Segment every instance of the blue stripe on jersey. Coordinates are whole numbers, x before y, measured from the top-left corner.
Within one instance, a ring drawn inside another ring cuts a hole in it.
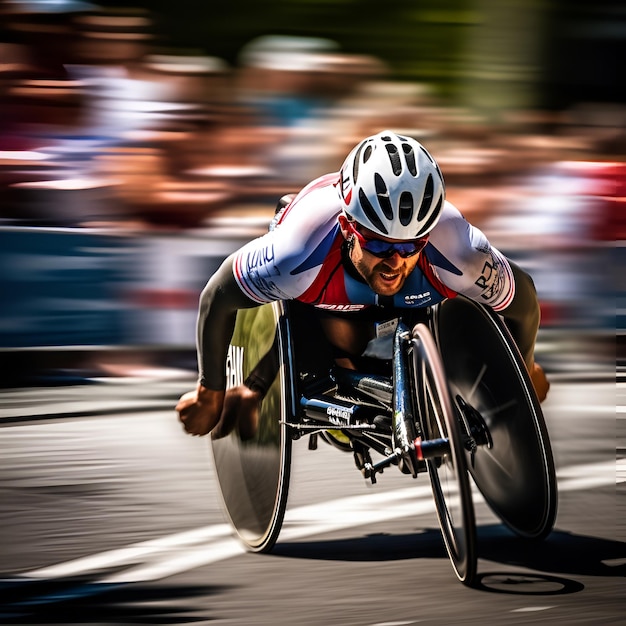
[[[292,270],[290,271],[290,275],[296,275],[322,265],[326,258],[330,250],[339,230],[339,225],[337,224],[324,238],[313,251],[302,263]]]
[[[463,272],[449,261],[441,252],[430,243],[428,243],[424,250],[427,258],[432,264],[458,276],[462,276]]]

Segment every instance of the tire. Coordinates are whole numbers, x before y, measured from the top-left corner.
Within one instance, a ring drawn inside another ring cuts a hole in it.
[[[280,532],[286,507],[289,483],[292,446],[286,423],[291,410],[291,397],[289,362],[289,330],[287,320],[279,303],[239,311],[227,362],[227,371],[230,387],[243,383],[263,357],[274,350],[272,361],[277,365],[271,372],[271,385],[260,405],[258,427],[253,435],[242,436],[242,428],[235,427],[226,437],[211,440],[211,447],[217,479],[225,510],[234,529],[241,540],[250,551],[267,552],[272,549]]]
[[[438,305],[434,315],[434,332],[444,364],[453,399],[465,414],[469,414],[469,422],[484,422],[493,445],[479,446],[474,455],[468,454],[468,467],[478,488],[493,511],[513,532],[525,538],[542,539],[550,533],[555,522],[557,506],[557,490],[554,463],[545,420],[522,358],[508,330],[500,318],[490,309],[461,296]]]
[[[421,429],[425,440],[448,439],[449,445],[447,454],[427,459],[427,466],[438,517],[446,549],[456,574],[460,581],[467,585],[472,585],[476,574],[476,534],[474,512],[459,420],[449,394],[444,370],[436,345],[429,329],[422,323],[413,328],[414,389]]]

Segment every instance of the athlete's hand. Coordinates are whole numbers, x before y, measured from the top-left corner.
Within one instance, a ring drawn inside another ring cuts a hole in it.
[[[237,427],[241,440],[245,441],[254,437],[258,428],[260,403],[264,395],[259,391],[255,391],[244,385],[239,385],[226,391],[221,417],[219,422],[211,434],[212,439],[219,439],[228,435]]]
[[[199,436],[208,434],[215,427],[219,420],[221,415],[224,401],[225,392],[220,390],[211,390],[204,387],[199,384],[196,390],[188,392],[181,397],[176,407],[180,420],[183,425],[186,432],[193,435]]]
[[[529,370],[530,377],[538,398],[540,402],[543,402],[546,398],[550,385],[548,380],[542,367],[535,362],[534,361]]]

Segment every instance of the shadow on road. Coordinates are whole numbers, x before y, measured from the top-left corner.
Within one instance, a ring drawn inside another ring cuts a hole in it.
[[[565,531],[555,530],[543,541],[524,540],[512,534],[500,525],[478,527],[478,549],[480,558],[495,562],[538,570],[571,575],[622,577],[626,576],[626,542],[573,534]]]
[[[478,588],[489,591],[546,594],[571,593],[582,590],[583,584],[553,575],[577,576],[626,577],[626,543],[594,537],[577,535],[562,531],[555,530],[543,541],[526,540],[515,535],[501,525],[480,526],[477,532],[479,565]],[[415,534],[394,535],[382,533],[347,539],[278,543],[271,554],[281,557],[326,560],[357,561],[386,561],[420,559],[448,559],[439,529],[424,529]],[[551,573],[552,575],[517,576],[513,570],[502,573],[482,572],[485,568],[483,561],[488,561],[509,567]]]
[[[67,625],[84,624],[152,624],[157,625],[194,624],[216,618],[208,617],[193,600],[221,593],[225,588],[213,586],[182,586],[153,584],[109,585],[76,580],[32,581],[12,579],[0,581],[0,623],[21,624],[63,624]]]

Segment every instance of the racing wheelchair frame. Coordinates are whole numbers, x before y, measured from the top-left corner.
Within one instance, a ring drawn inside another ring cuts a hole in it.
[[[394,331],[391,358],[378,360],[366,371],[348,370],[335,366],[311,307],[295,302],[281,302],[239,312],[226,366],[230,389],[251,380],[265,379],[267,383],[254,434],[235,427],[227,437],[211,440],[214,464],[224,507],[237,535],[250,551],[269,552],[279,537],[287,502],[293,440],[309,435],[309,448],[317,447],[318,438],[354,455],[356,466],[367,480],[374,482],[383,469],[393,466],[413,478],[427,472],[446,549],[458,580],[472,586],[477,572],[476,531],[470,475],[490,508],[515,533],[526,538],[542,539],[551,532],[556,517],[557,494],[554,464],[544,418],[521,356],[501,318],[484,306],[460,296],[424,310],[417,324],[400,318]]]

